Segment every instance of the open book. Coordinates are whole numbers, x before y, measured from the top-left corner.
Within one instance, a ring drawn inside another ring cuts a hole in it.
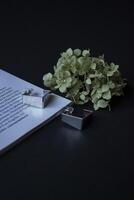
[[[23,103],[22,96],[22,91],[26,90],[27,89],[32,88],[37,91],[41,92],[43,89],[36,86],[17,77],[6,72],[2,70],[0,70],[0,153],[7,149],[11,146],[13,145],[21,139],[28,135],[41,126],[45,124],[56,116],[61,113],[64,108],[71,103],[71,101],[55,94],[52,94],[52,96],[51,100],[46,107],[42,109],[30,106]]]

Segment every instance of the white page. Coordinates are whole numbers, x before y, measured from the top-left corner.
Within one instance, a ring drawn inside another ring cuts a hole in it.
[[[0,70],[0,152],[7,147],[21,138],[28,133],[34,130],[38,127],[45,124],[45,123],[49,121],[58,114],[59,114],[61,110],[71,103],[71,101],[69,100],[54,94],[52,94],[52,99],[46,107],[42,109],[30,106],[23,104],[21,92],[25,90],[26,89],[32,88],[36,90],[37,91],[42,91],[43,89],[36,86],[17,77],[6,72],[2,70]]]

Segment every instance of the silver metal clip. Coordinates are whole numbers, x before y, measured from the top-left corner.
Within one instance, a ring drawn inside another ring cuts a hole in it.
[[[67,124],[77,129],[81,130],[86,127],[86,126],[89,122],[89,118],[90,118],[93,112],[93,111],[85,109],[80,110],[80,112],[76,112],[74,108],[72,107],[68,107],[63,111],[65,112],[61,113],[61,120]]]
[[[48,102],[48,98],[51,92],[50,90],[43,90],[39,92],[34,91],[34,89],[28,89],[22,92],[23,103],[26,104],[36,107],[40,108],[44,108],[47,104]]]

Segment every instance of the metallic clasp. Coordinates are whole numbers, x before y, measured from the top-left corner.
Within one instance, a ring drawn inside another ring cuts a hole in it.
[[[72,107],[67,107],[61,115],[61,120],[67,124],[77,129],[81,130],[89,123],[89,119],[91,116],[93,112],[93,111],[85,109],[80,110],[80,112],[79,113],[74,111],[76,110]]]
[[[51,92],[50,90],[43,90],[39,92],[39,91],[37,92],[33,90],[35,89],[28,89],[22,92],[23,103],[26,104],[36,107],[40,108],[44,108],[47,104],[47,101],[49,96]]]

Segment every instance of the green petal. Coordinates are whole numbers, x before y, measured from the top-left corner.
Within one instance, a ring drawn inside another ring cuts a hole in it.
[[[48,73],[44,75],[43,78],[44,81],[51,80],[53,76],[51,73]]]
[[[93,94],[91,98],[93,103],[96,103],[97,102],[100,97],[101,99],[101,95],[96,92],[96,93]]]
[[[44,85],[47,87],[51,87],[51,86],[53,82],[53,75],[50,73],[48,73],[43,76]]]
[[[91,97],[96,91],[96,89],[93,89],[91,92]]]
[[[114,72],[112,71],[108,71],[107,74],[108,78],[109,77],[113,76]]]
[[[85,58],[86,55],[90,55],[90,50],[83,50],[82,54]]]
[[[79,57],[78,59],[78,63],[81,65],[83,65],[83,61],[84,61],[83,57]]]
[[[91,79],[89,77],[87,80],[86,78],[86,82],[89,86],[91,83]]]
[[[109,85],[107,84],[103,84],[101,88],[102,92],[107,92],[109,89]]]
[[[115,87],[115,83],[114,83],[111,81],[110,80],[108,84],[110,89],[114,89]]]
[[[63,71],[65,77],[71,76],[71,73],[68,71]]]
[[[120,65],[116,65],[113,63],[110,64],[111,70],[112,71],[114,72],[118,70],[119,66]]]
[[[98,88],[97,91],[98,94],[102,95],[102,91],[103,92],[101,88]]]
[[[70,83],[71,81],[72,83],[72,78],[70,77],[69,76],[66,80],[66,82]]]
[[[95,70],[96,68],[96,63],[92,63],[90,66],[91,69]]]
[[[108,105],[108,101],[106,101],[102,99],[101,99],[99,100],[98,100],[97,104],[98,108],[106,108]]]
[[[69,56],[72,56],[73,55],[73,51],[70,47],[66,52]]]
[[[94,104],[94,109],[96,110],[100,109],[99,108],[97,104]]]
[[[86,96],[90,93],[86,91],[83,91],[82,94],[84,94]]]
[[[102,94],[104,95],[102,97],[107,100],[110,100],[111,98],[111,93],[112,92],[108,91]]]
[[[60,86],[59,90],[61,93],[65,93],[66,91],[66,89],[65,85],[61,85],[63,86]]]
[[[80,98],[82,101],[85,101],[85,96],[86,95],[82,94],[81,93]]]
[[[81,55],[81,50],[80,49],[76,49],[75,48],[74,53],[77,57]]]

